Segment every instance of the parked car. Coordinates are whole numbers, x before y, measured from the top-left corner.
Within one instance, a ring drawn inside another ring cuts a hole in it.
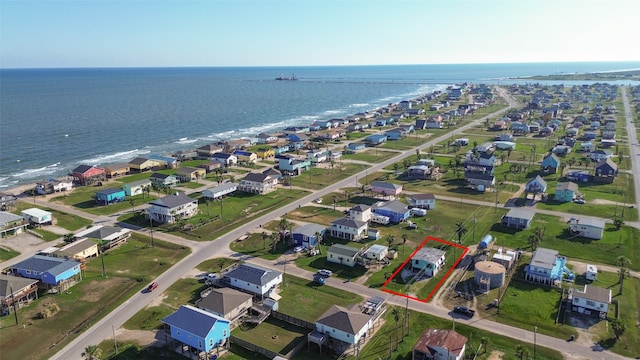
[[[302,246],[297,246],[292,250],[296,253],[299,253],[303,251],[304,251],[305,248]]]
[[[332,275],[332,271],[326,269],[322,269],[318,271],[318,274],[322,276],[329,277]]]
[[[206,280],[213,280],[217,279],[217,275],[214,273],[208,273],[206,276]]]
[[[149,293],[156,289],[158,287],[158,283],[156,282],[152,282],[145,290],[145,292]]]
[[[583,199],[577,198],[578,199],[574,199],[573,202],[577,204],[584,204],[587,202]]]
[[[470,309],[464,306],[455,306],[453,310],[456,313],[462,314],[467,316],[469,317],[473,317],[475,313],[475,310]]]

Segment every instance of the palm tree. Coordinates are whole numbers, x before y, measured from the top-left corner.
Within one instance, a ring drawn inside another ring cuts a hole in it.
[[[488,345],[492,344],[490,338],[486,337],[482,337],[480,340],[481,346],[482,344],[483,353],[486,353]]]
[[[66,244],[67,243],[72,243],[75,235],[72,233],[68,233],[64,235],[63,238]]]
[[[263,249],[266,249],[266,241],[269,237],[269,233],[268,235],[267,233],[263,231],[261,235],[262,236],[263,244]]]
[[[395,336],[396,334],[396,347],[399,342],[398,339],[398,330],[400,321],[402,318],[402,313],[399,307],[394,307],[391,312],[392,315],[395,321],[396,327]]]
[[[129,201],[129,205],[130,204],[132,208],[132,212],[134,212],[135,204],[136,203],[135,199],[130,199]]]
[[[322,254],[321,249],[321,245],[323,241],[323,235],[319,232],[315,232],[315,234],[314,234],[316,238],[317,245],[319,253],[320,254]]]
[[[619,289],[619,294],[623,294],[623,283],[625,279],[629,275],[629,271],[626,267],[632,262],[629,259],[623,256],[618,256],[620,257],[617,257],[616,261],[619,266],[620,267],[618,271],[620,288]]]
[[[387,234],[386,240],[388,244],[388,246],[390,249],[394,241],[394,236],[390,234],[388,236]]]
[[[515,355],[521,360],[525,358],[528,359],[529,357],[529,349],[520,344],[517,344],[515,348]]]
[[[619,217],[615,217],[613,221],[614,227],[615,225],[616,230],[620,230],[620,229],[624,224],[625,223],[623,219]]]
[[[529,235],[527,239],[532,249],[532,251],[535,251],[537,247],[542,241],[544,238],[546,228],[542,227],[536,227],[534,230],[533,234]]]
[[[278,244],[280,238],[279,234],[275,233],[271,233],[270,235],[272,242],[272,252],[275,253],[277,248],[277,244]]]
[[[457,224],[456,222],[456,227],[455,234],[457,235],[458,239],[458,243],[461,243],[462,238],[468,231],[468,230],[464,225],[462,222],[458,222]]]
[[[404,253],[404,249],[406,242],[408,238],[407,234],[402,234],[402,236],[401,237],[403,242],[402,243],[403,247],[402,248],[402,253]]]
[[[626,329],[626,327],[624,323],[619,319],[615,319],[610,322],[611,327],[614,332],[617,341],[621,336],[622,336]]]
[[[90,345],[85,348],[83,354],[82,352],[82,356],[88,360],[99,360],[102,354],[102,350],[96,345]]]

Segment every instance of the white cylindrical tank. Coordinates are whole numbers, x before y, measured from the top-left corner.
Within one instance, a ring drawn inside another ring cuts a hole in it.
[[[489,289],[500,287],[504,284],[506,271],[505,267],[501,264],[490,261],[480,261],[475,264],[475,268],[474,279],[477,285],[482,287],[482,283],[488,281]]]

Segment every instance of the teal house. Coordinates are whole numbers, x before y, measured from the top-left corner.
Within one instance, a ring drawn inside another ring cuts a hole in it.
[[[125,190],[116,188],[110,188],[106,189],[100,190],[95,193],[95,202],[102,205],[106,205],[117,202],[121,202],[125,200]]]
[[[178,310],[164,318],[162,322],[169,327],[171,339],[179,344],[183,352],[186,347],[188,352],[187,356],[191,358],[191,354],[198,356],[204,353],[208,355],[214,355],[214,351],[222,346],[227,346],[230,333],[230,324],[228,320],[198,308],[188,305],[182,305]]]
[[[571,182],[561,182],[556,185],[554,199],[555,201],[564,202],[571,202],[577,196],[578,192],[578,184]]]

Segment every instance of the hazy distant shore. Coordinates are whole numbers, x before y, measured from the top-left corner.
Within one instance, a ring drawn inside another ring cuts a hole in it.
[[[621,80],[640,81],[640,69],[636,69],[634,70],[630,70],[606,72],[583,73],[579,74],[568,74],[546,75],[525,77],[511,78],[512,79],[549,80],[586,81],[616,81]]]

